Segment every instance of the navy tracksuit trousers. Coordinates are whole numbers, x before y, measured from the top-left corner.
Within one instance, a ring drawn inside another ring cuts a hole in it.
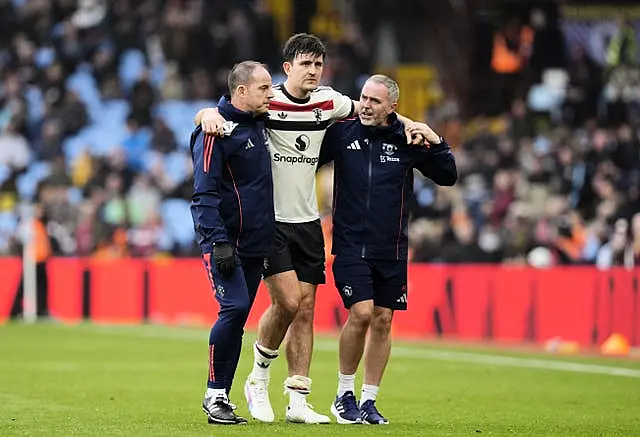
[[[224,388],[228,394],[231,388],[241,352],[244,327],[257,292],[262,275],[264,263],[264,257],[250,258],[240,257],[240,263],[229,278],[222,278],[215,266],[210,261],[210,257],[208,253],[204,258],[204,263],[217,300],[220,307],[218,318],[211,329],[209,340],[209,366],[207,387],[218,389]]]

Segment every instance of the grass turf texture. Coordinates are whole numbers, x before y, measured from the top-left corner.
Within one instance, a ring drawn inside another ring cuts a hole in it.
[[[271,399],[276,413],[275,424],[261,424],[252,420],[245,426],[209,426],[200,408],[206,375],[208,330],[151,326],[125,327],[8,324],[0,327],[0,435],[165,436],[329,436],[388,435],[462,436],[469,435],[640,436],[640,362],[587,358],[558,358],[504,351],[471,350],[458,347],[452,352],[444,345],[396,342],[397,352],[392,356],[379,397],[379,409],[392,421],[390,426],[294,425],[283,422],[286,399],[281,389],[285,374],[284,356],[277,360],[272,369]],[[337,346],[335,338],[319,337],[312,365],[313,391],[310,400],[320,412],[327,414],[336,389]],[[249,418],[242,392],[242,385],[251,365],[251,335],[247,335],[232,398],[239,406],[238,413]],[[587,364],[586,369],[632,368],[630,377],[583,372],[581,367],[573,371],[522,367],[519,363],[534,362],[536,367],[568,362]]]

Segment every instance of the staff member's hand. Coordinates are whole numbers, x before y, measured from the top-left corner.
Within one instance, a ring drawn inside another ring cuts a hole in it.
[[[235,246],[227,242],[215,244],[213,248],[214,262],[217,269],[221,276],[226,279],[232,276],[235,268],[238,263]]]

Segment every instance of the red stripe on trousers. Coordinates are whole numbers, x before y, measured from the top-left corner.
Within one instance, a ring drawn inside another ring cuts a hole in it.
[[[203,253],[204,264],[209,281],[213,291],[214,291],[215,294],[215,284],[213,275],[212,271],[211,258],[211,253],[205,253],[204,255]]]
[[[214,345],[210,345],[209,348],[209,381],[213,382],[215,381],[214,364]]]

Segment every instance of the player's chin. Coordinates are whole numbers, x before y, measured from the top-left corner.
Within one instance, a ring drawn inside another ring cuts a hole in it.
[[[305,81],[305,82],[302,87],[304,91],[314,91],[318,86],[318,82],[316,81]]]

